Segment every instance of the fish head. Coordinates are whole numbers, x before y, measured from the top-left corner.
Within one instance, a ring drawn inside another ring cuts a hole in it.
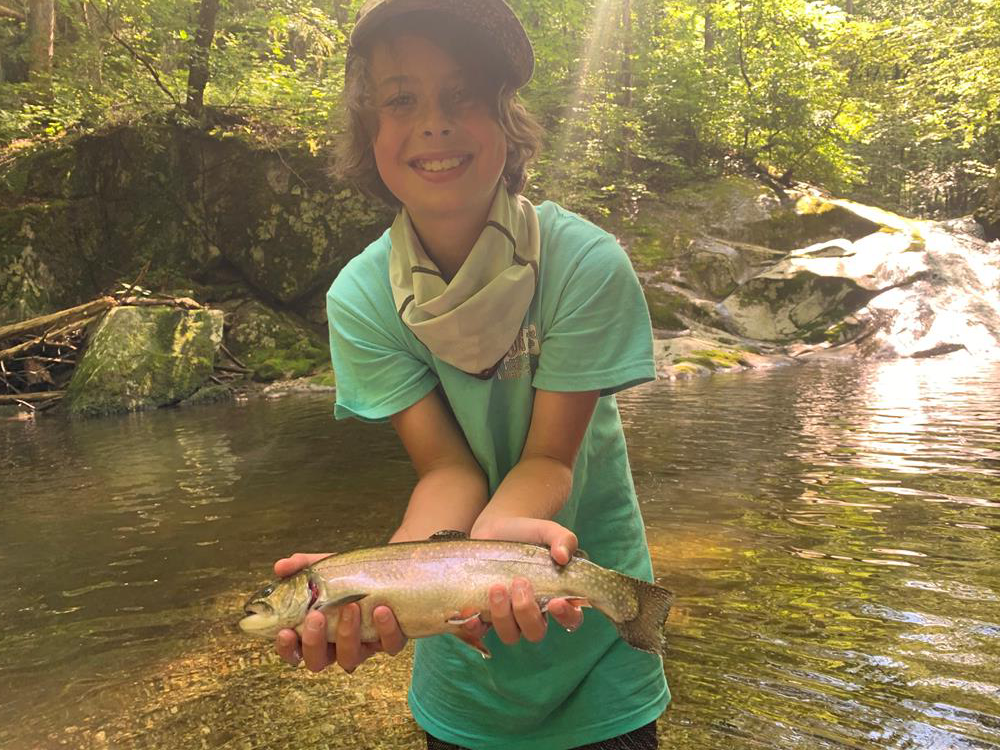
[[[245,615],[239,622],[240,628],[248,634],[265,638],[274,638],[282,628],[294,628],[302,622],[310,608],[318,597],[319,589],[308,570],[302,570],[292,576],[272,581],[249,597],[244,606]]]

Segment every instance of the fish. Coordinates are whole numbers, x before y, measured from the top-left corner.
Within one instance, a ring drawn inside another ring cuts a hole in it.
[[[247,599],[239,626],[246,634],[273,639],[281,629],[291,628],[300,634],[308,611],[319,610],[327,616],[327,639],[334,640],[341,607],[357,601],[361,610],[360,637],[366,643],[380,640],[371,615],[376,607],[384,604],[392,610],[403,634],[411,639],[451,633],[488,658],[491,654],[479,638],[467,632],[463,625],[475,619],[490,625],[489,586],[521,577],[530,581],[542,612],[553,598],[565,598],[574,606],[595,608],[611,621],[622,638],[632,647],[664,657],[665,647],[663,631],[673,598],[670,590],[598,565],[579,552],[564,565],[556,563],[545,546],[517,542],[469,539],[463,532],[441,531],[426,540],[398,543],[332,554],[290,576],[270,582]]]

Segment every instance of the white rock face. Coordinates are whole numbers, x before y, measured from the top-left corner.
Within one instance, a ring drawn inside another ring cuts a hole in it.
[[[831,339],[849,317],[851,322],[849,341],[861,356],[881,358],[936,356],[962,350],[978,358],[1000,358],[1000,242],[988,243],[969,230],[975,227],[959,221],[937,222],[911,220],[882,210],[848,201],[824,199],[827,204],[841,207],[877,224],[881,229],[854,241],[838,238],[793,251],[770,268],[746,281],[720,304],[719,309],[732,331],[745,337],[772,342]]]

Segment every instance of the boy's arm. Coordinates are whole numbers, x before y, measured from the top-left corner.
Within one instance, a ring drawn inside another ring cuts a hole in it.
[[[443,398],[434,390],[410,407],[394,415],[391,420],[419,476],[401,523],[389,542],[397,542],[425,539],[437,531],[454,530],[468,532],[487,503],[488,489],[486,477],[471,451],[460,428]]]
[[[572,488],[573,466],[599,396],[599,391],[575,392],[561,392],[536,390],[529,432],[519,461],[507,475],[474,523],[472,535],[496,539],[497,526],[509,525],[511,518],[550,519],[556,515],[568,498]],[[569,558],[561,559],[557,554],[556,561],[564,564]],[[538,529],[547,529],[546,524],[537,524]]]

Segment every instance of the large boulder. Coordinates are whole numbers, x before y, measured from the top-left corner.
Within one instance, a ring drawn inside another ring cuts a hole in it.
[[[91,335],[86,349],[67,389],[66,403],[70,413],[76,416],[93,416],[141,410],[174,404],[194,394],[212,374],[216,353],[223,336],[223,315],[222,311],[205,309],[187,310],[165,306],[146,307],[117,307],[110,310]]]
[[[859,353],[867,358],[932,357],[961,351],[978,359],[1000,359],[1000,241],[987,242],[948,223],[923,222],[925,249],[920,254],[927,271],[918,275],[912,283],[892,287],[872,300],[855,314],[860,323],[858,346]]]
[[[908,219],[879,209],[842,200],[823,199],[876,225],[878,230],[858,239],[838,238],[795,250],[768,270],[745,282],[719,305],[729,329],[745,337],[771,342],[822,341],[838,344],[859,341],[857,351],[869,357],[928,356],[964,349],[981,356],[998,356],[1000,346],[1000,243],[988,243],[968,230],[973,222],[933,222]]]
[[[135,278],[148,262],[144,284],[161,290],[236,273],[262,296],[292,306],[328,285],[345,262],[373,239],[387,224],[387,213],[327,175],[328,158],[303,149],[269,149],[231,132],[209,133],[179,126],[151,124],[113,129],[28,148],[0,168],[0,322],[71,306]]]

